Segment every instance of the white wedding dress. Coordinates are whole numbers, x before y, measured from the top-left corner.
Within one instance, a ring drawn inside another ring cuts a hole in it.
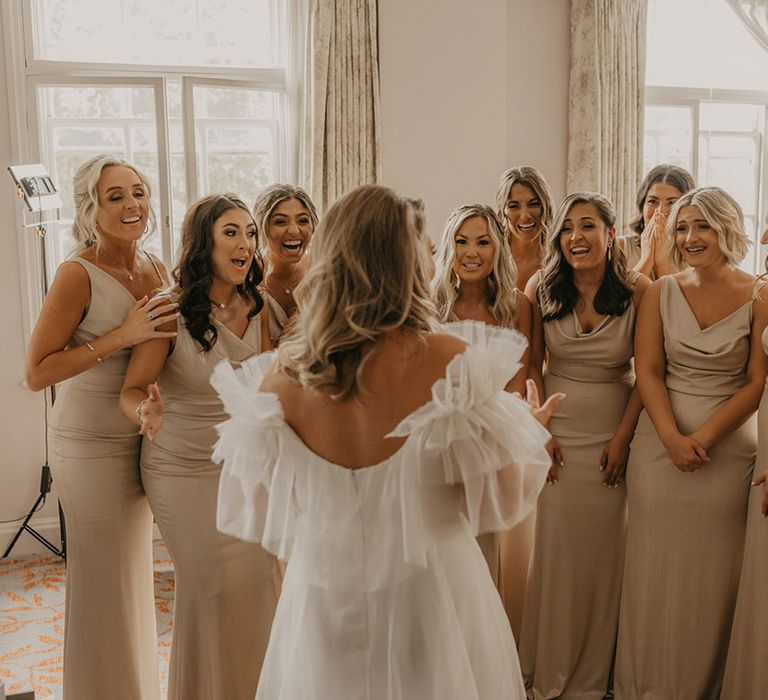
[[[232,418],[220,425],[213,461],[224,462],[218,501],[218,526],[221,531],[261,545],[288,564],[256,698],[260,700],[523,700],[525,695],[513,636],[505,611],[475,538],[479,533],[512,528],[535,504],[550,465],[545,446],[549,436],[521,399],[504,391],[505,384],[517,371],[526,340],[516,332],[465,322],[444,327],[471,343],[448,364],[446,377],[434,383],[431,400],[404,419],[390,435],[407,438],[401,448],[381,463],[356,471],[333,464],[310,451],[284,420],[278,396],[257,390],[274,357],[270,353],[248,360],[239,371],[222,362],[211,378]]]

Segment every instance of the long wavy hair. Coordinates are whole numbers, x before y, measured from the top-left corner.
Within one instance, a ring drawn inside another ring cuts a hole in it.
[[[696,206],[704,218],[717,234],[719,247],[728,263],[735,266],[739,264],[748,253],[750,241],[745,232],[744,218],[742,208],[731,195],[720,187],[702,187],[685,193],[674,205],[669,216],[665,233],[673,261],[681,269],[684,265],[682,254],[675,244],[676,228],[681,209],[686,206]]]
[[[139,169],[117,156],[106,154],[100,154],[81,164],[74,175],[73,182],[75,211],[72,227],[72,234],[76,243],[75,253],[79,253],[95,244],[97,251],[101,244],[101,238],[96,222],[99,205],[98,196],[98,184],[104,169],[111,166],[124,166],[133,170],[142,182],[146,192],[148,211],[148,227],[143,236],[144,239],[156,230],[157,219],[151,204],[151,187],[148,179]]]
[[[573,310],[579,298],[579,292],[573,281],[573,270],[562,251],[560,237],[565,221],[576,204],[593,204],[602,222],[609,228],[615,226],[616,216],[614,208],[607,198],[595,192],[579,192],[570,195],[562,202],[556,215],[552,229],[547,241],[546,255],[538,289],[538,296],[544,322],[562,318]],[[625,312],[632,298],[632,290],[628,278],[625,255],[614,236],[610,246],[603,281],[596,294],[593,302],[596,313],[620,317]]]
[[[196,202],[188,209],[183,222],[180,260],[172,273],[179,294],[178,303],[188,331],[205,352],[209,352],[217,341],[219,333],[211,319],[212,304],[209,295],[214,276],[212,260],[214,223],[226,212],[237,207],[251,215],[247,205],[233,193],[207,195]],[[247,316],[252,319],[262,308],[264,302],[257,288],[262,280],[262,260],[257,248],[255,255],[243,284],[237,286],[237,293],[243,298],[253,302],[253,307]]]
[[[496,212],[508,240],[511,236],[506,210],[512,187],[516,184],[520,184],[529,187],[541,202],[542,212],[539,235],[540,244],[545,245],[552,219],[554,208],[550,188],[542,173],[533,166],[516,166],[503,172],[498,182],[496,197]]]
[[[301,188],[286,184],[277,183],[268,186],[259,193],[254,204],[253,214],[258,233],[260,253],[268,266],[269,258],[268,254],[269,248],[267,234],[269,226],[269,220],[276,207],[285,200],[297,199],[308,213],[313,230],[318,226],[318,215],[315,205],[306,191]]]
[[[469,219],[480,216],[485,222],[489,233],[494,243],[493,266],[488,278],[488,307],[491,314],[499,325],[510,328],[515,327],[518,307],[516,286],[517,270],[498,217],[491,207],[479,204],[461,206],[450,215],[444,227],[437,254],[436,271],[432,284],[432,292],[439,319],[444,322],[455,319],[453,310],[460,293],[461,282],[453,267],[457,252],[455,238],[462,224]]]
[[[314,245],[310,248],[308,270],[295,292],[299,313],[293,326],[282,340],[278,352],[279,368],[303,386],[333,393],[333,398],[343,400],[354,396],[361,390],[360,375],[367,352],[384,333],[398,328],[422,335],[436,328],[435,311],[430,299],[425,272],[427,247],[422,235],[417,231],[414,210],[408,201],[387,188],[375,184],[357,188],[340,199],[330,208],[314,234]]]
[[[643,180],[637,193],[636,202],[639,215],[628,225],[631,231],[638,235],[642,234],[645,226],[643,211],[650,188],[655,184],[660,183],[668,184],[674,187],[684,194],[695,188],[694,180],[691,174],[682,167],[672,164],[661,164],[654,167],[648,172]]]

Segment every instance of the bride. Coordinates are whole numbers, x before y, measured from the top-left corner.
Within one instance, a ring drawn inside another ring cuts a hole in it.
[[[371,700],[492,700],[525,698],[512,632],[475,537],[481,533],[511,528],[533,507],[549,469],[546,423],[560,397],[554,396],[540,409],[534,396],[531,407],[503,389],[518,370],[526,342],[518,332],[467,322],[438,328],[426,277],[427,240],[416,228],[410,203],[385,187],[364,185],[333,205],[316,231],[308,270],[296,294],[301,312],[277,353],[255,357],[237,371],[222,362],[211,378],[232,417],[221,426],[213,461],[224,461],[218,500],[218,528],[227,533],[262,545],[288,564],[257,695],[260,700],[364,698]]]

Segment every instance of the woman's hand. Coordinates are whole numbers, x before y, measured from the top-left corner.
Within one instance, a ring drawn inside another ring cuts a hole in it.
[[[531,409],[532,416],[546,428],[553,414],[561,400],[566,397],[564,393],[556,393],[551,396],[541,405],[537,387],[535,382],[531,379],[526,379],[526,400]]]
[[[657,221],[658,208],[652,216],[640,235],[640,260],[636,268],[645,273],[646,269],[651,274],[655,262],[658,238],[656,221]]]
[[[602,452],[600,459],[600,469],[605,472],[605,477],[602,483],[609,487],[617,487],[623,480],[627,465],[630,451],[629,445],[631,440],[616,433],[606,445]]]
[[[664,443],[669,456],[675,467],[684,472],[690,472],[697,471],[705,464],[710,461],[704,448],[695,440],[689,436],[685,436],[679,433],[676,433]]]
[[[556,484],[559,480],[559,469],[563,468],[564,462],[560,448],[555,438],[553,436],[546,446],[546,447],[551,459],[551,464],[547,475],[546,482],[548,484]]]
[[[761,513],[763,517],[768,517],[768,471],[766,471],[752,481],[752,486],[763,486],[763,495],[761,503]]]
[[[666,233],[667,215],[658,208],[654,214],[653,221],[654,251],[653,260],[654,268],[658,273],[659,268],[666,269],[670,267],[670,262],[669,247],[666,241]]]
[[[159,338],[168,338],[176,336],[176,332],[169,331],[165,332],[157,330],[158,326],[179,317],[178,304],[170,300],[168,296],[158,295],[150,299],[145,296],[137,301],[118,330],[121,335],[124,347],[132,347],[148,340]]]
[[[147,385],[148,397],[139,403],[137,410],[137,416],[140,422],[140,434],[146,437],[153,442],[157,433],[161,429],[163,422],[163,417],[164,405],[159,388],[156,383]]]

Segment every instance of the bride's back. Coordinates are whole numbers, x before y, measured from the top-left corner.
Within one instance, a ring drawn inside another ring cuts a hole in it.
[[[351,468],[369,467],[386,459],[399,448],[403,440],[386,437],[402,419],[429,400],[433,383],[444,375],[448,362],[465,348],[465,342],[453,336],[435,334],[436,314],[430,298],[427,276],[428,242],[418,224],[412,200],[403,199],[387,188],[373,185],[357,188],[334,204],[322,219],[311,241],[308,270],[296,293],[300,313],[290,333],[282,340],[276,366],[266,377],[261,389],[279,395],[287,423],[313,452],[332,463]]]
[[[333,399],[333,391],[318,391],[302,386],[282,372],[271,371],[262,384],[262,390],[278,394],[288,424],[312,452],[335,464],[353,469],[370,466],[384,461],[398,450],[404,439],[386,437],[405,417],[430,400],[433,382],[445,376],[446,368],[451,359],[464,350],[466,342],[454,336],[430,333],[419,337],[411,333],[391,331],[372,347],[362,369],[358,391],[355,396],[341,400]]]

